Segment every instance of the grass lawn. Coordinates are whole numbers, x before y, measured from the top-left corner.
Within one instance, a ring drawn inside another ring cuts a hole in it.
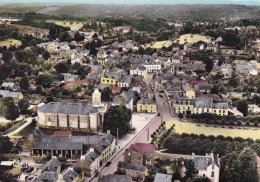
[[[210,37],[198,34],[184,34],[174,41],[175,43],[179,42],[180,44],[184,44],[186,42],[191,43],[195,43],[200,41],[207,42],[210,40]]]
[[[73,22],[67,21],[54,21],[55,24],[66,27],[69,27],[73,30],[78,30],[83,27],[84,24],[81,22],[77,22],[71,21]]]
[[[3,127],[7,125],[7,123],[5,122],[0,122],[0,127]]]
[[[6,46],[8,49],[10,46],[14,46],[12,45],[16,46],[16,47],[21,45],[22,44],[20,40],[12,39],[6,39],[8,40],[0,41],[0,47]]]
[[[27,135],[32,134],[36,126],[36,122],[33,122],[29,124],[29,125],[19,132],[13,135],[16,136],[29,136]]]
[[[220,135],[234,137],[241,137],[245,139],[248,138],[254,139],[252,140],[260,139],[260,133],[258,127],[255,131],[253,128],[245,129],[240,129],[236,128],[232,129],[225,127],[227,128],[221,128],[221,126],[216,127],[210,126],[208,126],[204,124],[200,124],[200,126],[194,123],[184,122],[177,120],[171,120],[166,122],[166,127],[167,129],[171,127],[174,123],[175,125],[175,132],[178,133],[185,133],[192,134],[190,133],[199,134],[203,134],[207,136],[212,135],[216,136]]]
[[[149,44],[142,45],[143,48],[148,48],[148,47],[157,49],[161,49],[163,47],[167,47],[171,46],[173,42],[169,40],[165,41],[159,41]]]

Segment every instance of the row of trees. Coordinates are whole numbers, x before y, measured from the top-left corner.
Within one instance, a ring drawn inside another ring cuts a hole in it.
[[[254,182],[258,181],[257,173],[256,169],[255,152],[258,156],[260,153],[260,141],[258,140],[254,141],[250,139],[245,140],[241,138],[235,138],[219,136],[215,137],[211,136],[206,137],[205,135],[187,134],[174,134],[164,141],[164,146],[167,150],[168,148],[168,152],[182,154],[189,154],[192,152],[199,155],[204,155],[213,151],[215,154],[219,154],[220,157],[222,157],[221,161],[221,165],[220,181],[240,182],[245,181],[250,181]]]

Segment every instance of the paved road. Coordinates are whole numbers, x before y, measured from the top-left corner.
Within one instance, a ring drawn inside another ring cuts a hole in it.
[[[30,124],[31,124],[31,123],[33,119],[33,118],[31,117],[24,119],[28,121],[15,130],[3,136],[7,136],[11,137],[22,130]]]
[[[164,120],[167,120],[171,118],[172,117],[168,106],[162,98],[156,93],[155,96],[156,96],[158,112],[160,112],[161,116],[160,117],[158,116],[153,119],[139,134],[137,134],[135,138],[131,141],[114,157],[111,162],[112,162],[110,166],[108,167],[103,168],[101,171],[101,175],[113,174],[117,169],[117,165],[119,161],[124,161],[124,155],[125,149],[129,148],[132,145],[130,144],[139,143],[147,143],[149,139],[148,137],[157,129]],[[98,180],[99,179],[95,178],[91,181],[97,182]]]

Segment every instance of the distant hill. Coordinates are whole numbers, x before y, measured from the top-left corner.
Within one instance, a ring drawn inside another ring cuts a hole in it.
[[[0,11],[23,12],[27,12],[29,11],[45,13],[57,15],[84,16],[132,16],[148,18],[162,18],[166,19],[183,18],[195,18],[199,19],[212,18],[260,18],[260,6],[231,5],[91,5],[85,5],[87,4],[79,5],[63,5],[58,6],[44,5],[37,5],[33,4],[27,5],[12,5],[4,5],[0,7]]]

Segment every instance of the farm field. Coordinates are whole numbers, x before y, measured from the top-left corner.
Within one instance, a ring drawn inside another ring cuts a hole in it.
[[[250,128],[248,129],[241,129],[235,128],[231,129],[226,127],[227,128],[221,128],[219,125],[218,127],[208,126],[208,127],[204,124],[200,124],[200,126],[196,125],[198,124],[188,122],[180,121],[177,119],[175,120],[171,120],[166,122],[166,127],[167,129],[171,127],[174,123],[175,125],[175,132],[178,133],[185,133],[192,134],[190,133],[199,134],[203,134],[207,136],[212,135],[216,136],[221,135],[225,136],[226,138],[227,136],[234,137],[240,137],[245,139],[248,138],[252,138],[253,140],[260,139],[260,134],[259,129]]]
[[[14,46],[13,45],[17,47],[18,46],[22,45],[21,41],[20,40],[12,39],[6,39],[8,40],[0,41],[0,47],[6,46],[8,49],[10,46]]]
[[[83,27],[84,24],[81,22],[76,22],[62,21],[54,21],[52,22],[58,25],[66,27],[70,27],[72,31],[73,30],[78,30]]]
[[[173,42],[170,40],[166,40],[168,41],[157,41],[153,43],[142,45],[143,48],[148,48],[148,47],[157,49],[161,49],[163,47],[167,47],[171,46]]]
[[[178,42],[180,44],[184,44],[186,42],[191,43],[195,43],[201,41],[205,42],[209,42],[211,38],[210,37],[198,34],[185,34],[183,35],[182,35],[177,39],[173,42],[177,43]]]

